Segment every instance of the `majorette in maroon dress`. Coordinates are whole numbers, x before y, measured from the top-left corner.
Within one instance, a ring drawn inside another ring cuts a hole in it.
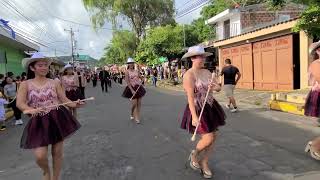
[[[313,85],[312,88],[307,97],[305,105],[305,115],[308,116],[315,117],[319,118],[320,114],[320,85],[313,77],[311,73],[309,73],[309,80],[312,84]]]
[[[197,131],[197,134],[204,134],[213,132],[218,130],[218,127],[221,126],[225,125],[225,122],[226,116],[223,109],[211,94],[208,97],[200,122],[200,124]],[[195,87],[194,93],[195,93],[194,99],[196,111],[196,112],[199,117],[201,110],[202,106],[204,102],[208,87],[209,83],[209,78],[207,81],[203,81],[198,78],[196,78]],[[181,128],[186,130],[191,133],[194,133],[195,128],[192,124],[192,117],[191,112],[189,108],[189,104],[187,104],[184,113],[181,124]]]
[[[133,71],[128,70],[129,80],[129,81],[132,86],[135,92],[138,88],[138,90],[133,99],[135,99],[143,97],[146,93],[146,91],[142,84],[141,79],[139,77],[138,71],[135,70]],[[125,89],[122,94],[123,97],[127,98],[131,98],[133,95],[130,89],[127,84]]]
[[[67,98],[71,100],[72,101],[76,101],[80,99],[84,99],[84,98],[80,90],[76,84],[75,81],[76,80],[74,75],[70,76],[63,76],[61,81],[66,93]]]
[[[38,147],[42,147],[55,144],[60,142],[74,133],[80,128],[80,124],[64,106],[58,106],[60,107],[48,109],[43,113],[32,116],[25,128],[21,140],[21,148],[28,149],[33,149]],[[54,105],[59,104],[58,96],[56,91],[55,82],[54,80],[49,80],[43,87],[38,87],[32,83],[32,80],[28,80],[27,83],[28,91],[27,95],[28,105],[33,108],[48,107]]]

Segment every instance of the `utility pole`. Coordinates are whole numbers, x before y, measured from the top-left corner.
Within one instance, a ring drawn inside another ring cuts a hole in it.
[[[186,48],[186,42],[185,29],[185,25],[183,23],[183,27],[184,41],[184,48]]]
[[[71,42],[71,55],[72,59],[71,60],[73,68],[74,68],[75,63],[74,60],[74,53],[75,45],[74,34],[75,30],[74,32],[72,28],[69,29],[71,30],[64,29],[65,31],[70,32]]]

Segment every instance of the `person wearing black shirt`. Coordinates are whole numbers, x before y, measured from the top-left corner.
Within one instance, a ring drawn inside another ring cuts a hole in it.
[[[92,79],[93,87],[96,87],[97,83],[98,75],[95,71],[92,75]]]
[[[78,70],[77,72],[79,84],[79,88],[82,96],[81,99],[84,99],[85,97],[85,91],[86,81],[83,73],[81,69],[81,71]]]
[[[224,76],[224,84],[223,88],[225,93],[229,100],[229,103],[225,106],[229,109],[231,109],[231,103],[233,106],[233,110],[232,108],[231,112],[237,112],[238,110],[234,96],[234,90],[236,85],[240,79],[241,78],[241,74],[239,71],[239,69],[231,64],[231,60],[230,59],[226,59],[225,62],[225,66],[222,70],[220,74],[220,76]],[[237,79],[236,77],[237,75]]]
[[[156,86],[157,80],[158,72],[155,66],[152,70],[152,76],[153,84],[156,88],[157,84]]]
[[[101,71],[100,70],[99,77],[99,78],[101,82],[102,92],[108,92],[108,85],[110,80],[110,76],[109,72],[105,69]],[[111,85],[111,82],[110,83]]]

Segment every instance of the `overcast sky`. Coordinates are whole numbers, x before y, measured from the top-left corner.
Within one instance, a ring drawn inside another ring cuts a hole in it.
[[[80,54],[87,54],[98,59],[102,56],[104,47],[105,47],[112,37],[112,33],[108,28],[112,26],[108,23],[103,27],[107,29],[102,29],[97,32],[94,31],[91,26],[86,26],[74,24],[60,19],[63,19],[72,21],[87,25],[91,25],[89,16],[82,3],[82,0],[0,0],[0,18],[10,21],[10,25],[16,26],[28,32],[28,36],[38,37],[42,42],[50,47],[48,48],[42,46],[40,51],[49,56],[53,56],[56,52],[57,55],[67,55],[71,54],[71,50],[70,33],[64,30],[72,28],[78,32],[75,32],[75,37],[77,41],[77,52]],[[177,23],[189,23],[199,15],[201,8],[181,18],[177,19]],[[182,9],[188,7],[187,2],[193,2],[189,0],[176,0],[176,8],[181,10]],[[122,28],[126,29],[130,27],[124,23]],[[21,13],[20,15],[19,13],[11,8],[10,5]],[[29,18],[29,22],[24,18],[21,14],[28,18]]]

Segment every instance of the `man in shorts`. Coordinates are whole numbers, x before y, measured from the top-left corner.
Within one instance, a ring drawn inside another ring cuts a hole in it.
[[[240,79],[241,78],[241,74],[239,71],[239,69],[231,64],[231,60],[230,59],[226,59],[224,68],[221,71],[220,76],[224,76],[224,84],[223,89],[226,95],[229,100],[228,104],[226,104],[226,107],[232,111],[230,112],[237,112],[238,110],[234,96],[234,90],[236,85]],[[233,107],[233,109],[231,109],[231,104]],[[237,79],[236,77],[237,75]]]

